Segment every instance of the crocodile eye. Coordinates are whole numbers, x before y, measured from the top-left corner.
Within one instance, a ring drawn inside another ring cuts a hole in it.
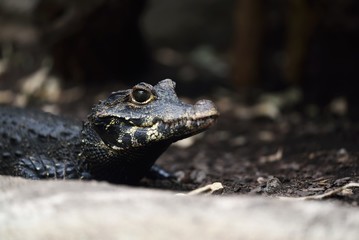
[[[153,99],[153,96],[151,92],[145,89],[133,89],[132,93],[131,94],[131,98],[132,102],[136,103],[137,104],[145,104],[149,102]]]

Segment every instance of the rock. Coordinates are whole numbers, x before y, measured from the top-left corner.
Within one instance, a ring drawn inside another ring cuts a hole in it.
[[[359,235],[359,212],[357,208],[351,208],[327,202],[316,202],[286,201],[260,197],[238,196],[228,197],[178,196],[171,192],[112,185],[106,183],[96,182],[66,181],[33,181],[17,178],[0,176],[0,239],[15,240],[89,239],[190,239],[274,239],[278,240],[285,239],[357,239]]]

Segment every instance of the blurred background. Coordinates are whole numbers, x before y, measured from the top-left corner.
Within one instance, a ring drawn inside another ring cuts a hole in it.
[[[60,112],[62,106],[68,111],[82,112],[83,107],[93,104],[93,99],[102,98],[112,91],[143,81],[154,83],[165,78],[171,78],[177,82],[179,94],[194,98],[202,95],[243,96],[247,100],[266,92],[277,93],[290,97],[281,100],[295,105],[324,107],[334,103],[340,106],[339,112],[355,112],[358,101],[356,83],[359,79],[359,2],[354,0],[319,0],[315,1],[297,0],[286,1],[280,0],[261,1],[257,0],[136,0],[0,0],[0,103],[22,106],[44,104],[45,111]]]
[[[177,82],[177,94],[190,102],[203,97],[213,100],[221,113],[218,123],[212,130],[177,143],[162,155],[157,163],[175,173],[182,185],[148,182],[149,186],[184,190],[219,181],[224,184],[224,193],[258,193],[302,196],[322,192],[347,181],[359,181],[358,149],[359,137],[359,102],[356,83],[359,79],[359,0],[319,0],[315,1],[299,0],[180,0],[0,0],[0,104],[40,108],[49,112],[84,119],[92,105],[113,91],[130,87],[141,81],[154,84],[163,79],[170,78]],[[278,183],[275,192],[270,185],[273,179]],[[357,204],[358,194],[350,196]]]

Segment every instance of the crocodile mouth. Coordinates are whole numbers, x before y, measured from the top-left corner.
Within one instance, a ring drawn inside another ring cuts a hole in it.
[[[184,126],[188,128],[188,129],[199,130],[204,130],[210,127],[216,122],[217,118],[217,116],[206,116],[208,117],[196,118],[186,118],[168,122],[160,121],[163,124],[173,128],[184,127]]]
[[[175,117],[179,112],[174,111],[166,117],[162,119],[157,119],[153,122],[159,121],[164,123],[163,124],[169,125],[175,128],[181,126],[186,126],[189,128],[198,128],[199,130],[204,129],[204,130],[208,128],[214,124],[219,115],[217,110],[212,102],[208,100],[201,100],[193,105],[187,105],[188,109],[181,114],[179,114],[180,116]]]
[[[214,125],[219,115],[212,115],[199,118],[189,118],[179,119],[175,121],[164,122],[159,120],[157,129],[160,131],[162,130],[163,134],[168,136],[167,139],[172,139],[173,141],[177,141],[197,134],[202,132]]]

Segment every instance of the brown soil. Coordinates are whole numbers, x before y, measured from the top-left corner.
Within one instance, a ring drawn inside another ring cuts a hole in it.
[[[221,115],[216,125],[198,137],[187,147],[173,145],[161,156],[157,163],[167,170],[174,173],[178,178],[177,182],[165,180],[155,180],[145,179],[141,182],[141,186],[186,192],[214,182],[221,182],[225,188],[215,193],[219,195],[242,194],[253,194],[271,196],[278,196],[299,197],[317,195],[330,191],[351,182],[359,182],[359,151],[357,147],[359,142],[359,124],[345,115],[341,117],[330,114],[325,110],[311,117],[303,111],[292,109],[281,110],[281,114],[273,120],[267,117],[251,117],[247,119],[238,113],[248,106],[233,93],[229,96],[216,94],[212,97],[206,93],[206,98],[215,99]],[[104,88],[103,93],[98,93],[98,89],[92,88],[84,93],[76,101],[51,104],[60,114],[84,118],[92,105],[115,89],[120,89],[125,87],[112,85]],[[329,198],[353,205],[359,205],[359,190],[354,188],[350,192],[335,194]],[[29,106],[41,107],[43,104],[29,103]]]
[[[235,116],[235,110],[229,107],[229,111],[222,112],[217,125],[205,133],[202,138],[196,140],[192,146],[183,149],[173,145],[157,162],[166,169],[176,173],[181,178],[179,183],[160,181],[144,180],[144,186],[186,191],[201,186],[218,181],[224,185],[224,189],[216,194],[228,195],[233,194],[260,194],[270,196],[277,196],[300,197],[321,194],[332,190],[351,182],[358,182],[359,176],[358,157],[359,125],[354,122],[343,117],[325,116],[318,116],[311,118],[293,110],[283,114],[275,120],[261,118],[245,120]],[[330,198],[355,205],[359,204],[359,190],[354,189],[346,195],[338,194]],[[237,103],[232,103],[234,109]]]

